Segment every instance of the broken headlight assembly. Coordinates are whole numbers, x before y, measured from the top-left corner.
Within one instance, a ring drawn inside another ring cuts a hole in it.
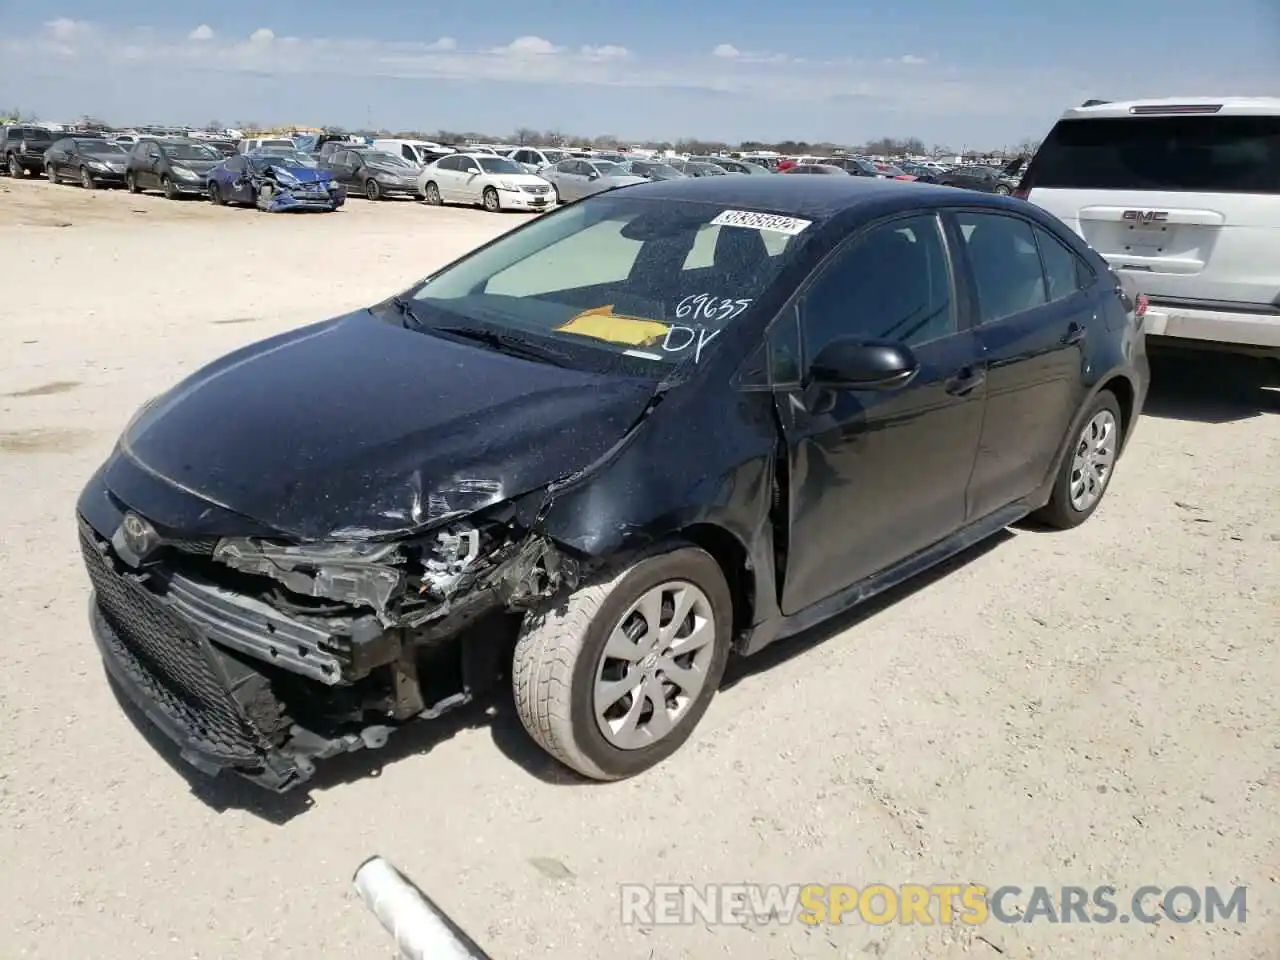
[[[255,538],[220,539],[212,554],[214,560],[241,572],[271,578],[296,595],[371,609],[385,625],[433,619],[451,608],[453,600],[513,575],[520,581],[546,567],[549,545],[540,538],[526,536],[507,522],[459,520],[422,535],[395,541],[341,541],[294,544]]]
[[[213,559],[241,572],[271,577],[298,595],[333,600],[371,608],[383,616],[391,599],[404,586],[405,574],[401,566],[405,558],[401,543],[349,542],[289,544],[254,538],[221,539],[213,552]]]

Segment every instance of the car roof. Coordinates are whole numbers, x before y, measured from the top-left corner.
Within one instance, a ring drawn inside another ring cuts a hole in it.
[[[624,187],[626,195],[663,200],[703,202],[767,211],[813,219],[826,219],[863,207],[876,207],[878,212],[889,211],[896,207],[911,208],[922,205],[1015,207],[1025,215],[1030,205],[1018,200],[910,181],[878,180],[860,177],[812,176],[725,176],[658,181]]]
[[[1128,118],[1141,119],[1145,117],[1191,114],[1280,116],[1280,97],[1236,97],[1178,97],[1105,102],[1093,105],[1070,108],[1063,113],[1061,119],[1108,118]],[[1220,108],[1210,111],[1210,107]]]

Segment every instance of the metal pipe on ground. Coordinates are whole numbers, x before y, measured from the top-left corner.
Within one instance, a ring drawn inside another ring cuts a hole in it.
[[[364,862],[354,874],[353,883],[360,896],[382,925],[394,938],[398,949],[405,960],[492,960],[489,956],[410,880],[384,858],[375,856]]]

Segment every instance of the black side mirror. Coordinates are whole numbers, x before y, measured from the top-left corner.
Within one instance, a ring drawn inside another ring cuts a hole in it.
[[[890,390],[905,386],[915,377],[920,365],[910,348],[897,342],[864,341],[853,338],[839,338],[826,345],[810,364],[809,379],[814,386],[832,390]]]
[[[588,179],[593,181],[600,179],[600,174],[596,172],[593,172],[588,175]]]

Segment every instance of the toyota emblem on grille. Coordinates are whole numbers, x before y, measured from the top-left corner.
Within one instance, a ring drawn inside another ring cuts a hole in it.
[[[159,538],[155,530],[146,520],[131,511],[124,516],[120,529],[124,542],[128,549],[140,559],[144,558],[159,544]]]

